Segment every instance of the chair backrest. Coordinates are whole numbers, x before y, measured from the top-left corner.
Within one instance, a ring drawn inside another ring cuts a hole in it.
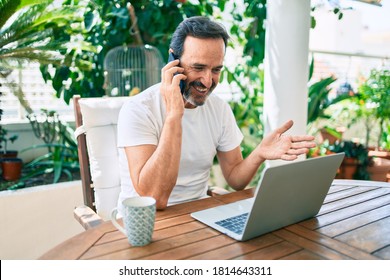
[[[85,205],[93,209],[101,217],[105,220],[108,220],[112,209],[116,207],[120,190],[120,186],[119,159],[117,145],[117,121],[120,109],[125,101],[131,97],[112,97],[90,98],[80,98],[80,96],[75,96],[73,100],[74,102],[76,125],[76,130],[75,134],[78,142],[78,150],[83,192]]]

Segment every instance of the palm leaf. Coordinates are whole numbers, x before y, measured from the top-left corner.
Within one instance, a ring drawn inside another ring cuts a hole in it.
[[[10,25],[13,26],[23,23],[26,19],[26,18],[30,20],[34,18],[33,16],[33,11],[38,9],[45,10],[47,6],[51,4],[54,0],[45,0],[41,1],[37,0],[0,0],[0,31],[4,28],[5,25],[8,30]],[[20,16],[20,12],[23,16],[23,11],[30,15],[27,17]]]
[[[89,71],[92,67],[92,63],[88,56],[83,55],[86,52],[96,52],[96,48],[90,43],[86,43],[82,40],[73,40],[73,35],[83,33],[83,19],[81,10],[89,2],[85,1],[80,1],[79,5],[70,6],[62,5],[58,8],[53,5],[54,0],[0,0],[0,70],[2,75],[7,75],[11,70],[16,69],[25,63],[30,62],[39,62],[41,66],[50,64],[58,66],[58,65],[67,67],[74,66],[83,71]],[[32,111],[25,103],[23,103],[27,111]],[[20,90],[20,96],[19,100],[23,100],[23,94]],[[72,25],[72,28],[65,27]]]
[[[32,7],[25,11],[22,11],[16,20],[15,20],[8,26],[0,32],[0,48],[8,44],[8,43],[17,41],[22,38],[26,40],[30,39],[36,41],[41,40],[44,38],[33,38],[42,32],[41,37],[47,36],[46,38],[53,36],[53,28],[59,29],[73,21],[82,21],[82,17],[79,16],[75,7],[64,7],[47,12],[47,4],[40,4]],[[50,32],[50,35],[45,33]]]
[[[317,119],[317,118],[322,116],[324,110],[329,101],[328,95],[331,90],[327,87],[331,84],[337,79],[331,76],[327,78],[323,79],[316,83],[315,83],[309,87],[309,91],[308,114],[308,123],[310,123]]]
[[[1,0],[0,3],[0,30],[7,21],[15,12],[20,4],[21,1],[19,0]]]
[[[62,27],[66,25],[70,22],[78,21],[82,21],[83,17],[77,13],[80,7],[68,6],[63,6],[59,9],[54,9],[49,12],[45,12],[43,13],[37,18],[36,19],[31,27],[34,28],[44,25],[45,25],[49,22],[54,22],[56,23],[58,27]]]
[[[5,23],[18,11],[28,6],[33,5],[45,3],[51,3],[54,1],[52,0],[48,0],[44,1],[40,0],[0,0],[0,30],[1,30]]]
[[[65,54],[73,56],[73,51],[79,51],[96,52],[96,47],[84,42],[69,43],[70,40],[59,42],[54,39],[56,31],[65,25],[71,22],[82,22],[82,18],[77,11],[78,7],[65,6],[47,11],[47,7],[54,1],[21,1],[20,5],[14,9],[18,16],[11,24],[7,24],[0,32],[0,67],[14,69],[18,67],[20,63],[31,61],[36,61],[42,64],[67,65],[74,62],[83,69],[87,70],[91,68],[91,62],[77,57],[76,62],[72,59],[65,60]],[[29,9],[21,10],[18,8],[28,6],[30,5]]]

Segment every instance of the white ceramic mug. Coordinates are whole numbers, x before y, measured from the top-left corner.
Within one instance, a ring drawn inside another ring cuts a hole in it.
[[[156,200],[151,197],[134,197],[125,199],[122,203],[123,205],[123,220],[124,228],[117,222],[116,217],[118,211],[117,208],[114,208],[111,213],[111,220],[114,226],[124,234],[127,236],[129,243],[133,246],[144,246],[150,243],[151,241],[154,228],[156,208]]]

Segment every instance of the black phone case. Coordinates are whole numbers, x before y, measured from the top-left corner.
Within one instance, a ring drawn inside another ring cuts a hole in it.
[[[169,52],[168,64],[171,61],[178,59],[177,55],[176,57],[172,52]],[[185,82],[186,81],[182,80],[180,82],[180,90],[183,95],[185,88]]]

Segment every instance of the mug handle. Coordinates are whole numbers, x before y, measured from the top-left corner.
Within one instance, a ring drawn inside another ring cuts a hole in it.
[[[114,208],[111,213],[111,221],[114,226],[121,232],[125,235],[127,235],[124,228],[117,222],[116,216],[118,212],[117,208]]]

